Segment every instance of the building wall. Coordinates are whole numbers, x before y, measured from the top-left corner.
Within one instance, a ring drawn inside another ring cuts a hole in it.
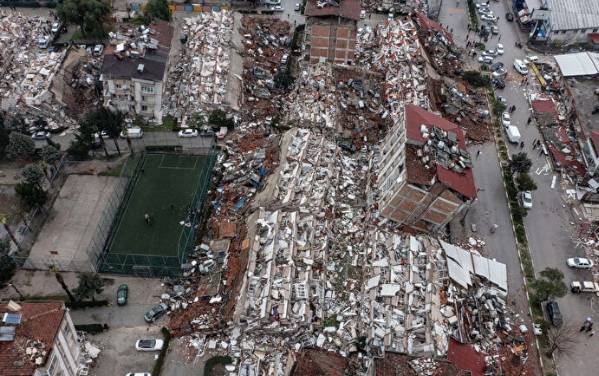
[[[581,43],[588,42],[589,40],[588,34],[593,33],[599,32],[599,25],[595,28],[580,29],[570,30],[552,30],[549,34],[549,40],[552,42],[557,42],[566,44]]]
[[[585,163],[587,170],[590,175],[594,175],[596,173],[599,166],[599,156],[595,152],[595,150],[592,144],[591,138],[584,139],[578,138],[579,144],[582,153],[583,159]]]
[[[339,64],[345,64],[353,62],[357,37],[357,25],[355,21],[345,20],[338,18],[324,18],[310,17],[307,23],[306,34],[306,41],[310,49],[310,63],[316,63],[323,60]]]
[[[378,171],[378,180],[381,194],[380,203],[384,207],[402,187],[407,181],[407,171],[405,168],[405,161],[406,157],[405,152],[406,138],[405,123],[403,117],[395,120],[395,124],[387,134],[381,148],[381,159]]]
[[[47,376],[76,376],[81,358],[80,344],[77,340],[77,335],[68,311],[66,311],[58,333],[53,344],[52,349],[45,367],[36,370],[35,376]]]
[[[156,82],[147,80],[135,79],[116,79],[106,78],[103,94],[104,96],[104,105],[110,107],[114,110],[118,110],[125,113],[135,113],[142,116],[147,119],[154,119],[160,122],[162,118],[162,104],[163,86],[162,82]]]

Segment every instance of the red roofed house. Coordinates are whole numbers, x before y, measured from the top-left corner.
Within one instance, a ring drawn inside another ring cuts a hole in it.
[[[341,64],[347,64],[353,61],[357,36],[357,22],[360,16],[361,4],[359,0],[330,0],[323,6],[317,5],[323,1],[311,0],[307,0],[304,15],[306,18],[306,45],[309,50],[310,59],[310,63],[317,63],[321,61],[326,61]]]
[[[7,304],[0,304],[0,354],[0,376],[57,376],[78,375],[79,366],[81,358],[80,344],[77,340],[77,335],[73,324],[63,302],[44,302],[16,303],[11,301]]]
[[[383,217],[420,231],[435,231],[446,225],[472,203],[477,194],[469,155],[466,150],[464,134],[457,125],[416,105],[407,105],[404,112],[405,119],[391,129],[384,140],[378,178],[380,193],[378,204]]]

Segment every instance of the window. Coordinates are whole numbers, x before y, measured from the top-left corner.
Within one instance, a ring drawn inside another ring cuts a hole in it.
[[[64,326],[62,330],[63,335],[65,338],[69,346],[71,346],[74,340],[74,336],[72,331],[70,327],[66,321],[64,322]]]
[[[144,96],[142,96],[141,99],[142,101],[146,101],[146,97]]]
[[[142,105],[141,108],[141,110],[145,112],[146,111],[148,110],[148,107],[144,105]]]
[[[595,33],[599,30],[596,28],[591,31],[594,33]]]
[[[141,89],[143,93],[153,94],[154,92],[154,87],[152,86],[147,86],[143,85],[142,84]]]

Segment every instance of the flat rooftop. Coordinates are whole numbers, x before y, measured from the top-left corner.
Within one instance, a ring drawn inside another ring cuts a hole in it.
[[[599,131],[599,114],[593,114],[592,112],[595,106],[599,105],[599,96],[595,95],[594,92],[599,86],[599,77],[590,79],[586,78],[579,79],[573,78],[568,79],[568,85],[573,97],[580,122],[583,128],[589,133],[592,131]]]

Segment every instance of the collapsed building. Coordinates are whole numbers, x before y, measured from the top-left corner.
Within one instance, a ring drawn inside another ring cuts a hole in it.
[[[360,0],[307,0],[304,14],[306,18],[305,41],[311,63],[323,62],[327,61],[340,64],[351,64],[354,58],[357,30],[357,22],[360,17]]]
[[[102,65],[104,105],[113,110],[142,116],[147,119],[158,122],[162,121],[162,110],[166,76],[173,30],[169,23],[161,20],[154,22],[148,26],[121,25],[118,31],[110,33],[110,43],[105,53]]]

